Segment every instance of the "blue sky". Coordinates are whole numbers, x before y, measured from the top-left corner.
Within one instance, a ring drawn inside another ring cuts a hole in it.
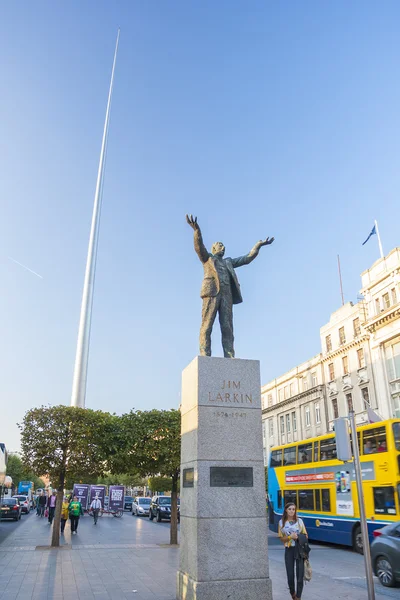
[[[107,95],[117,28],[121,29],[109,138],[92,328],[87,406],[120,413],[134,409],[167,408],[179,406],[181,370],[197,355],[202,267],[193,249],[192,231],[185,222],[185,212],[197,214],[207,246],[222,239],[230,256],[243,255],[262,237],[275,236],[274,246],[263,248],[255,263],[238,271],[245,303],[235,307],[236,356],[261,360],[263,383],[319,352],[319,329],[341,303],[335,255],[341,255],[345,300],[357,300],[361,273],[379,257],[376,238],[361,246],[377,218],[385,252],[399,244],[400,46],[398,31],[400,8],[398,2],[280,2],[94,1],[59,3],[47,1],[3,4],[0,26],[0,53],[2,88],[0,99],[0,229],[1,401],[0,440],[14,451],[20,443],[16,423],[29,407],[52,403],[69,403],[86,254]],[[9,260],[9,255],[44,276],[40,279]],[[213,339],[213,354],[221,356],[218,326]]]

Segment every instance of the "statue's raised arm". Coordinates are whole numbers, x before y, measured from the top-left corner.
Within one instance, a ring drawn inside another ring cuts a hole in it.
[[[197,222],[197,218],[187,214],[186,217],[186,221],[194,231],[194,246],[195,250],[199,257],[202,263],[206,263],[209,258],[209,254],[207,250],[204,245],[200,228]]]
[[[252,262],[258,255],[260,248],[264,246],[272,244],[274,240],[274,237],[270,238],[268,236],[265,240],[261,240],[257,242],[248,254],[244,256],[232,259],[233,268],[237,268],[248,264]]]

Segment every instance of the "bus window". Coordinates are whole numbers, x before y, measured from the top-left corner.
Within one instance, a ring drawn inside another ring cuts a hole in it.
[[[299,509],[304,510],[314,510],[314,495],[313,490],[300,490],[298,491],[299,501]]]
[[[284,465],[291,465],[296,464],[296,446],[291,446],[293,447],[288,447],[284,449]]]
[[[270,467],[277,467],[282,466],[282,450],[275,450],[271,452]]]
[[[372,429],[366,430],[363,433],[363,455],[370,454],[380,452],[387,452],[386,432],[386,428],[383,426]]]
[[[317,489],[316,491],[315,489],[315,503],[316,511],[320,512],[321,510],[321,490]]]
[[[312,462],[312,443],[307,443],[309,444],[303,444],[299,445],[298,450],[298,462],[301,463],[305,463]]]
[[[361,441],[361,433],[359,430],[357,433],[358,446],[359,450],[359,454],[363,453],[362,452]],[[352,452],[352,453],[354,457],[354,454],[352,442],[352,435],[350,432],[350,440]]]
[[[393,424],[393,431],[396,449],[400,451],[400,423],[398,422]]]
[[[396,514],[396,510],[394,493],[394,489],[391,485],[390,487],[377,487],[373,488],[374,500],[374,510],[376,514]]]
[[[278,500],[277,505],[278,503],[278,508],[282,508],[282,491],[280,490],[278,490]]]
[[[322,492],[322,511],[325,512],[329,512],[331,511],[330,502],[330,496],[329,489],[323,489]]]
[[[336,444],[335,439],[331,438],[333,439],[321,440],[320,443],[320,459],[321,461],[326,460],[332,460],[336,459]]]
[[[319,458],[319,443],[320,442],[316,441],[314,443],[314,461],[317,462],[318,462]]]
[[[284,501],[285,505],[290,502],[296,504],[297,507],[297,492],[294,490],[285,490],[284,493]]]

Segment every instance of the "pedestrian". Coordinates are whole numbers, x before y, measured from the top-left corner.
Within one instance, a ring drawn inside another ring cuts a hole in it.
[[[69,504],[68,499],[65,495],[62,502],[61,515],[61,532],[63,535],[65,527],[69,514]]]
[[[69,515],[71,523],[71,532],[76,535],[80,516],[84,514],[81,503],[78,501],[78,497],[74,495],[73,501],[69,505]]]
[[[39,498],[39,502],[40,512],[39,510],[40,517],[43,517],[44,515],[47,502],[47,499],[43,491],[42,491]]]
[[[39,499],[40,501],[40,496],[39,493],[36,497],[35,501],[36,507],[36,515],[39,516],[40,516],[40,506]]]
[[[102,505],[98,495],[96,495],[90,506],[90,512],[91,510],[94,518],[94,525],[97,525],[98,516],[101,509],[102,509]]]
[[[290,594],[293,600],[300,600],[303,588],[304,578],[304,560],[300,557],[298,545],[297,541],[301,533],[308,537],[306,529],[301,518],[297,517],[297,509],[295,503],[289,502],[285,506],[282,518],[279,522],[278,534],[285,547],[285,564]]]
[[[48,521],[51,525],[54,518],[55,511],[57,499],[56,492],[56,490],[53,490],[51,495],[48,498],[47,504],[48,512]]]

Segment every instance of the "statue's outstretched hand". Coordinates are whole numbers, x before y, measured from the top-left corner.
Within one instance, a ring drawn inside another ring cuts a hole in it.
[[[197,217],[193,217],[193,215],[186,215],[186,220],[189,225],[194,229],[192,230],[198,230],[199,228],[199,226],[197,222]]]
[[[274,239],[274,237],[270,238],[266,238],[265,240],[260,240],[257,244],[260,249],[263,246],[269,245],[273,243]]]

